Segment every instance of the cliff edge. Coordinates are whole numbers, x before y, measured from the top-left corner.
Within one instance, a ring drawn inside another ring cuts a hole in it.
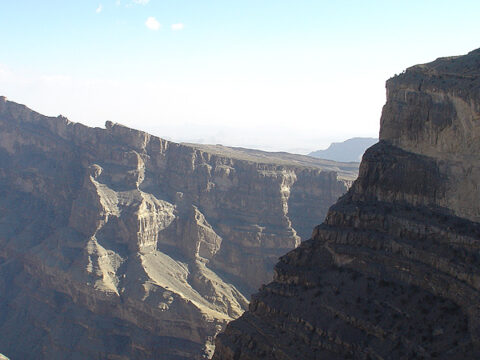
[[[90,128],[61,117],[48,117],[0,97],[0,352],[14,359],[199,359],[212,356],[214,336],[231,320],[240,316],[247,307],[249,294],[273,277],[273,266],[280,255],[294,248],[310,233],[313,224],[324,217],[329,206],[347,190],[356,174],[356,165],[321,161],[293,155],[288,159],[259,152],[247,154],[239,149],[178,144],[108,121],[105,128]]]
[[[316,227],[311,239],[281,258],[275,269],[274,280],[253,296],[248,311],[239,319],[230,323],[224,333],[217,337],[214,359],[407,359],[479,359],[480,352],[480,186],[480,49],[463,56],[442,58],[430,63],[409,68],[403,73],[387,81],[387,100],[381,119],[380,142],[369,149],[363,157],[358,178],[347,194],[331,207],[324,223]]]

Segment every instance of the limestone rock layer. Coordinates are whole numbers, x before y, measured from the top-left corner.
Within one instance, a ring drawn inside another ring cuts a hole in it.
[[[328,208],[347,188],[356,174],[356,164],[342,164],[299,156],[265,153],[238,149],[178,144],[107,121],[105,129],[88,127],[68,121],[65,117],[47,117],[1,97],[0,106],[0,352],[13,359],[195,359],[211,356],[214,336],[231,320],[241,315],[246,308],[250,293],[271,279],[275,262],[280,255],[297,246],[303,237],[308,237],[315,222],[324,217]]]
[[[358,178],[347,194],[331,207],[324,223],[315,228],[312,238],[281,258],[275,269],[274,280],[253,296],[248,311],[227,326],[225,332],[217,337],[214,359],[283,359],[480,359],[480,186],[480,49],[463,56],[438,59],[432,63],[411,67],[401,74],[387,81],[387,101],[381,117],[380,142],[369,149],[363,157]]]

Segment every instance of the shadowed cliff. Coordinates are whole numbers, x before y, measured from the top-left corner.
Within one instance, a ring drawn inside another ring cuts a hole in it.
[[[281,258],[275,269],[275,279],[253,296],[248,311],[239,319],[230,323],[224,333],[217,337],[214,359],[416,359],[479,359],[480,353],[480,186],[480,49],[463,56],[438,59],[432,63],[411,67],[402,74],[387,81],[387,101],[381,117],[380,142],[369,149],[363,157],[358,178],[347,194],[331,207],[324,223],[315,228],[312,238]]]

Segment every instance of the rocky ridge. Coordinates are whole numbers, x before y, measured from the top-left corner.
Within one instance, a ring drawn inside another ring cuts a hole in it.
[[[248,311],[239,319],[230,323],[224,333],[217,337],[214,359],[390,359],[480,359],[480,232],[479,213],[480,147],[480,49],[458,57],[441,58],[431,63],[415,66],[387,81],[387,100],[381,119],[380,142],[369,149],[363,157],[358,178],[347,194],[331,207],[324,223],[315,228],[312,238],[281,258],[275,269],[274,280],[253,296]]]
[[[0,334],[0,352],[14,359],[195,359],[211,356],[214,336],[231,320],[241,315],[247,306],[247,298],[251,292],[271,279],[273,266],[279,255],[297,246],[336,198],[347,190],[356,174],[356,165],[314,160],[308,157],[294,156],[286,160],[280,156],[237,149],[178,144],[110,122],[104,128],[90,128],[61,117],[47,117],[0,97]]]

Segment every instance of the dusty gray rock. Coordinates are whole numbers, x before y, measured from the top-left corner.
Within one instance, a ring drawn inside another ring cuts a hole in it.
[[[253,296],[248,311],[239,319],[230,323],[224,333],[217,337],[214,359],[228,360],[269,359],[480,359],[480,250],[479,195],[480,51],[476,50],[464,56],[439,59],[431,63],[412,67],[387,82],[387,101],[381,117],[380,142],[365,152],[360,168],[359,176],[347,194],[331,207],[324,223],[315,228],[312,238],[283,257],[276,266],[274,280]]]
[[[23,106],[0,98],[0,335],[0,350],[14,359],[197,359],[212,355],[214,337],[229,321],[243,314],[251,292],[271,279],[273,266],[279,255],[297,246],[340,194],[344,193],[356,174],[355,166],[330,162],[313,162],[309,157],[293,156],[284,160],[282,156],[236,149],[177,144],[108,121],[105,129],[91,128],[71,122],[63,117],[45,117]],[[298,215],[306,212],[311,213],[307,219]],[[310,195],[310,188],[322,189]]]

